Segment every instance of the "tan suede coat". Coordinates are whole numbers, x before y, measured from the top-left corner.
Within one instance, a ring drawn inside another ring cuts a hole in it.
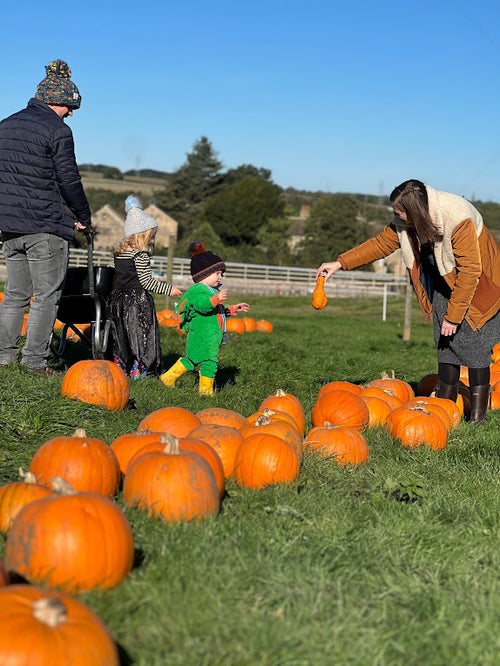
[[[455,263],[455,267],[443,277],[451,289],[451,293],[445,318],[451,324],[460,324],[464,318],[475,331],[483,325],[500,310],[500,248],[487,228],[483,224],[479,237],[473,220],[466,219],[456,224],[451,234],[451,243]],[[391,224],[375,237],[344,253],[338,258],[344,270],[351,270],[388,256],[401,246],[395,224]],[[420,281],[420,255],[418,243],[413,242],[414,263],[409,272],[413,287],[426,322],[432,311],[432,306]]]

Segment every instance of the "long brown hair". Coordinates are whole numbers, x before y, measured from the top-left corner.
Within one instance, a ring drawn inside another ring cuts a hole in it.
[[[148,252],[151,250],[151,241],[153,234],[156,230],[156,226],[155,228],[129,236],[123,239],[122,240],[114,252],[114,256],[118,256],[128,250],[132,249],[136,249]]]
[[[427,191],[424,183],[415,179],[410,179],[397,186],[392,192],[390,196],[390,200],[394,207],[401,209],[406,213],[408,222],[414,225],[416,232],[421,243],[433,243],[439,235],[430,217]]]

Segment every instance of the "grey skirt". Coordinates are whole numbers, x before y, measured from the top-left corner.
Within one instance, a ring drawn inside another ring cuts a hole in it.
[[[436,291],[433,296],[432,306],[433,310],[433,320],[434,338],[437,351],[437,362],[465,366],[471,368],[484,368],[490,365],[493,346],[500,340],[500,311],[488,321],[479,329],[474,331],[465,319],[458,327],[457,331],[453,336],[445,337],[440,334],[442,324],[448,303],[448,298]]]

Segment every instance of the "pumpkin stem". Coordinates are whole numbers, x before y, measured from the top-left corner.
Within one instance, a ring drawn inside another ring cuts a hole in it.
[[[275,396],[278,397],[285,397],[287,395],[286,392],[281,389],[277,389]]]
[[[68,495],[77,494],[78,491],[71,486],[71,484],[63,478],[58,476],[56,476],[51,478],[50,483],[56,492],[61,495]]]
[[[75,437],[82,438],[86,438],[86,431],[82,428],[77,428],[75,431],[73,436]]]
[[[387,372],[383,371],[381,374],[381,379],[387,380],[390,379],[389,374],[388,376]]]
[[[268,425],[272,422],[268,415],[262,414],[257,417],[257,418],[254,425],[259,426]]]
[[[169,433],[161,433],[160,438],[160,442],[165,445],[163,453],[175,455],[180,453],[179,441],[176,437]]]
[[[60,623],[67,621],[67,611],[65,606],[61,600],[54,597],[42,598],[33,602],[33,616],[38,620],[52,629],[56,628]]]
[[[23,468],[21,466],[19,469],[19,476],[25,483],[30,484],[36,484],[37,480],[35,476],[32,472],[28,471],[29,472],[24,472]]]

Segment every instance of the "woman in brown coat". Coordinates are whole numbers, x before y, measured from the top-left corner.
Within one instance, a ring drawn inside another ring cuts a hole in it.
[[[500,339],[500,250],[476,208],[465,199],[450,193],[437,191],[418,180],[408,180],[394,189],[390,196],[394,214],[393,222],[375,237],[340,255],[336,261],[324,263],[318,268],[317,275],[323,273],[327,281],[338,269],[351,270],[387,256],[399,248],[426,321],[433,315],[434,336],[437,349],[438,375],[437,396],[456,400],[461,366],[468,367],[471,404],[470,421],[479,422],[485,421],[488,402],[492,347]]]

